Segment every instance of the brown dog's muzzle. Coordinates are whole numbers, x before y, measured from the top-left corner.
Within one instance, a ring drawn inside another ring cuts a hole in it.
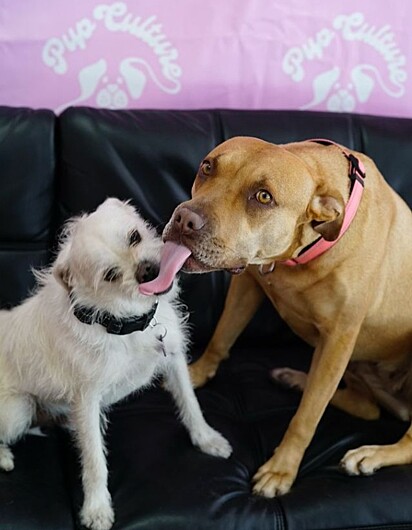
[[[204,272],[223,268],[216,244],[212,236],[210,218],[204,214],[189,207],[186,202],[177,207],[171,219],[163,232],[163,240],[173,242],[186,247],[191,251],[191,255],[186,261],[182,269],[186,272]]]
[[[181,234],[184,235],[189,235],[202,229],[206,223],[205,219],[200,215],[194,211],[186,207],[181,207],[176,210],[173,220],[173,228]]]
[[[180,205],[176,209],[163,235],[165,240],[170,240],[178,243],[187,244],[199,240],[199,236],[204,236],[202,229],[204,228],[207,222],[205,217],[203,215],[184,205]]]

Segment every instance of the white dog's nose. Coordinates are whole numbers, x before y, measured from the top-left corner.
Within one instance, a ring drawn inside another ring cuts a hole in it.
[[[159,264],[146,260],[140,263],[137,268],[135,276],[138,283],[145,283],[150,281],[157,277],[159,273]]]

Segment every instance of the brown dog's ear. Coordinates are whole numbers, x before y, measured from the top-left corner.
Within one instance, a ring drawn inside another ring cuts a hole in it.
[[[315,195],[309,207],[309,213],[314,230],[321,234],[324,239],[328,241],[333,241],[338,238],[343,222],[345,214],[345,205],[342,197],[339,192],[334,192],[333,194]]]
[[[70,292],[71,288],[70,283],[70,271],[67,265],[61,264],[63,263],[57,263],[53,268],[53,274],[56,280],[69,292]]]

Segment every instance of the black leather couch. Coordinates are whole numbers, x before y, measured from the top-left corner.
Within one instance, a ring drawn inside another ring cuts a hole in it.
[[[159,385],[113,407],[107,436],[110,485],[116,513],[115,530],[260,530],[397,529],[412,528],[412,466],[387,468],[370,477],[354,478],[339,472],[338,461],[348,449],[367,443],[389,443],[398,439],[408,426],[384,413],[379,421],[366,422],[329,407],[308,450],[295,485],[288,495],[270,500],[252,495],[249,481],[258,467],[269,457],[282,436],[298,404],[300,395],[273,385],[268,376],[269,369],[276,366],[308,367],[312,350],[295,338],[268,303],[264,303],[251,325],[239,339],[230,359],[223,364],[214,380],[196,392],[208,421],[229,439],[235,451],[228,461],[204,455],[192,447],[186,432],[177,419],[171,398]],[[412,205],[412,120],[353,115],[288,111],[110,111],[85,108],[68,109],[57,119],[51,111],[7,108],[0,108],[0,304],[8,308],[26,297],[35,283],[30,268],[50,263],[59,227],[69,216],[93,209],[108,196],[130,199],[160,231],[178,203],[188,198],[197,166],[208,150],[233,135],[253,135],[277,143],[316,137],[329,138],[370,155],[395,189]],[[16,467],[12,474],[0,473],[0,529],[20,529],[65,530],[79,527],[77,515],[81,501],[78,456],[68,435],[57,427],[50,427],[44,436],[28,435],[15,445]],[[221,312],[229,279],[225,272],[198,276],[182,275],[183,297],[191,312],[193,344],[192,357],[198,356],[209,338]]]

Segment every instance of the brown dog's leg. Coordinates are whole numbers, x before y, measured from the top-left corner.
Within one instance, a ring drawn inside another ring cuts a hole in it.
[[[312,438],[325,409],[335,392],[347,366],[353,350],[359,330],[360,323],[350,329],[344,320],[336,319],[334,323],[335,329],[347,330],[338,334],[331,332],[326,336],[321,337],[315,351],[300,405],[275,453],[257,472],[253,478],[255,485],[253,489],[255,493],[270,497],[287,493],[295,480],[304,453]]]
[[[224,309],[213,335],[204,353],[201,358],[189,367],[191,377],[194,387],[202,386],[206,381],[214,376],[221,361],[229,356],[230,349],[240,334],[249,322],[258,308],[264,297],[264,294],[261,288],[254,278],[246,271],[242,275],[232,277],[225,303]]]
[[[350,385],[350,378],[344,378],[348,386],[343,389],[337,389],[335,393],[331,399],[330,404],[354,416],[367,420],[374,420],[379,418],[380,414],[380,409],[370,394],[369,396],[366,388],[364,393]],[[289,368],[272,369],[271,376],[275,381],[283,386],[294,389],[298,391],[303,392],[306,386],[308,376],[305,372],[296,370]]]
[[[403,437],[396,444],[377,446],[365,446],[349,451],[344,457],[341,462],[341,466],[349,475],[370,475],[380,468],[395,465],[412,464],[412,424]]]

